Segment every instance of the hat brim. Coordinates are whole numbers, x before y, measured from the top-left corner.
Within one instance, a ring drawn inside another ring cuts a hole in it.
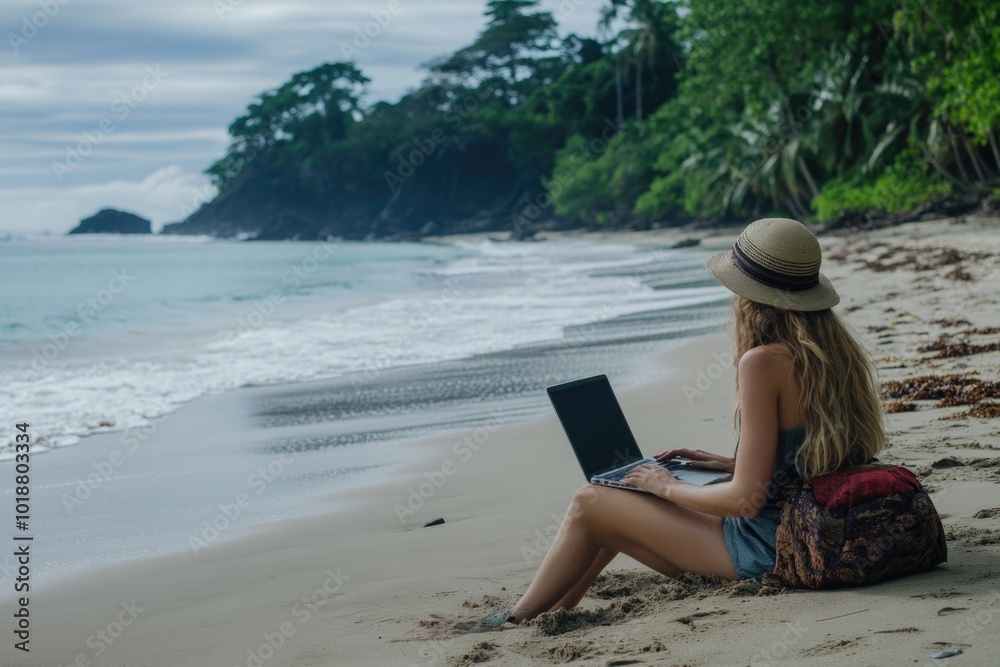
[[[800,291],[785,290],[765,285],[744,274],[733,262],[731,249],[716,253],[706,261],[706,269],[721,283],[733,292],[753,301],[785,310],[808,311],[817,311],[831,308],[840,302],[840,297],[828,279],[820,272],[819,277],[819,284],[812,288]]]

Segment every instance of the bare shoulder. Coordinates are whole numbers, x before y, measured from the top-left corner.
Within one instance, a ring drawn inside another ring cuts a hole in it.
[[[739,360],[739,370],[741,374],[746,373],[762,376],[785,376],[792,367],[793,362],[790,352],[781,344],[770,344],[755,347],[745,352]]]

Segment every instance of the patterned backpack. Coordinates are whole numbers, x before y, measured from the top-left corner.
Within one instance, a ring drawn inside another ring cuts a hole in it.
[[[833,472],[790,487],[776,535],[776,566],[761,579],[765,585],[816,589],[861,585],[928,570],[947,560],[947,548],[942,524],[930,498],[912,473],[903,467],[872,463]]]

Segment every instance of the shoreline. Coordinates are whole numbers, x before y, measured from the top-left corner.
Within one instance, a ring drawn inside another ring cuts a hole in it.
[[[13,335],[1,345],[0,374],[7,380],[7,418],[37,423],[33,440],[37,453],[81,443],[81,438],[146,427],[154,419],[198,397],[250,386],[277,386],[292,381],[326,380],[354,373],[375,373],[387,367],[432,363],[558,340],[564,328],[597,325],[610,317],[676,305],[678,296],[638,284],[651,274],[660,283],[685,282],[700,263],[696,253],[669,264],[629,243],[609,247],[593,242],[578,245],[554,244],[550,247],[461,247],[437,248],[375,244],[355,258],[351,249],[323,264],[312,259],[323,247],[280,245],[266,252],[240,252],[230,247],[218,261],[235,263],[254,276],[246,289],[227,283],[211,288],[189,285],[191,295],[177,299],[178,323],[164,326],[168,306],[153,308],[150,322],[130,321],[145,298],[158,303],[166,264],[191,260],[190,249],[171,250],[163,262],[158,249],[142,251],[160,259],[147,276],[130,264],[125,269],[136,292],[122,293],[120,303],[109,289],[100,293],[122,311],[117,324],[87,330],[83,317],[65,312],[69,323],[53,324],[48,338],[35,341]],[[721,299],[724,290],[706,282],[697,291],[702,301]],[[132,247],[116,249],[111,256],[125,262],[136,261]],[[0,460],[11,458],[12,440],[0,443]],[[97,261],[78,270],[87,275],[104,271]],[[207,259],[219,253],[200,247],[194,256]],[[206,312],[205,300],[220,300],[212,314]],[[58,263],[59,256],[40,252],[39,259]],[[32,311],[23,317],[32,327],[40,317]],[[508,317],[496,320],[496,309],[507,309]],[[297,269],[316,283],[299,282]],[[263,265],[258,271],[245,268],[259,260]],[[107,335],[107,341],[96,344],[94,338]]]
[[[759,590],[683,580],[669,585],[622,556],[609,567],[608,585],[586,598],[581,608],[606,615],[607,623],[591,623],[572,611],[554,636],[536,627],[433,641],[413,641],[412,634],[429,615],[474,616],[513,601],[533,575],[573,491],[584,482],[554,415],[500,427],[450,476],[443,472],[444,461],[455,459],[460,430],[402,443],[418,456],[375,484],[335,494],[352,512],[303,517],[250,529],[251,534],[219,543],[200,555],[161,556],[102,569],[38,594],[33,600],[39,654],[23,664],[69,664],[80,655],[100,665],[461,665],[605,664],[616,659],[637,664],[743,665],[747,663],[836,665],[847,659],[867,663],[928,662],[932,648],[956,647],[977,665],[999,650],[1000,595],[994,579],[1000,562],[1000,507],[995,445],[1000,429],[993,419],[940,419],[961,411],[917,401],[917,410],[888,415],[890,445],[884,459],[912,468],[931,492],[949,535],[949,562],[931,572],[860,589],[761,596]],[[905,265],[884,272],[864,267],[896,246],[974,249],[1000,257],[1000,224],[995,221],[960,224],[936,221],[874,232],[861,238],[823,237],[824,269],[844,299],[837,310],[859,335],[879,367],[881,381],[928,373],[980,371],[984,379],[995,378],[1000,351],[931,361],[915,349],[943,332],[958,335],[964,325],[932,324],[952,311],[979,327],[1000,326],[1000,296],[995,281],[958,284],[945,276],[952,264],[914,272]],[[653,451],[664,438],[726,453],[732,452],[733,368],[725,369],[696,396],[684,392],[731,347],[726,333],[698,336],[646,359],[662,367],[658,378],[618,393],[642,450]],[[392,506],[406,501],[408,490],[439,471],[447,479],[402,526]],[[86,640],[116,621],[130,603],[142,608],[121,632],[98,656]],[[997,264],[975,259],[961,265],[978,277],[996,275]],[[420,520],[444,516],[446,525],[420,529]],[[313,502],[330,503],[335,497],[321,494]],[[904,259],[903,250],[882,263]]]
[[[666,323],[650,327],[642,317],[600,309],[597,320],[582,327],[566,327],[566,337],[452,360],[396,365],[371,373],[265,384],[237,388],[188,401],[146,426],[97,433],[35,464],[32,517],[48,547],[33,558],[33,575],[40,586],[56,583],[98,568],[142,558],[195,551],[245,530],[252,532],[279,519],[331,511],[310,496],[335,488],[355,486],[416,455],[410,441],[492,420],[492,413],[502,408],[507,421],[522,422],[550,409],[539,386],[604,371],[625,385],[642,380],[639,358],[651,346],[675,346],[689,334],[705,329],[706,315],[726,306],[680,305],[671,297],[669,311],[652,311],[645,318]],[[0,573],[7,577],[15,566],[10,555],[0,558]],[[674,269],[666,265],[653,268],[666,273]],[[681,268],[691,263],[688,258],[679,260]]]
[[[302,452],[280,449],[280,444],[329,438],[330,421],[318,420],[320,435],[307,425],[307,433],[295,433],[294,426],[278,425],[276,436],[261,426],[260,401],[271,404],[285,396],[323,396],[353,384],[351,376],[243,387],[197,398],[154,420],[151,426],[93,434],[83,439],[86,444],[66,448],[39,477],[43,486],[53,486],[48,478],[61,469],[81,471],[72,486],[63,482],[62,505],[69,514],[65,518],[72,527],[78,508],[88,508],[92,497],[98,497],[119,482],[119,477],[146,477],[160,462],[141,460],[142,449],[170,448],[156,453],[163,459],[190,456],[178,446],[187,440],[239,441],[248,448],[270,452],[263,468],[249,468],[245,492],[284,478],[297,478],[302,471],[296,460]],[[554,414],[544,397],[543,387],[534,392],[534,405],[526,411],[515,400],[513,407],[502,401],[469,397],[456,412],[438,422],[429,422],[430,435],[377,438],[365,453],[358,445],[352,445],[362,462],[375,456],[386,463],[374,471],[379,477],[372,483],[362,474],[332,490],[298,491],[282,499],[288,504],[310,507],[291,518],[337,517],[337,505],[357,495],[368,499],[371,489],[393,483],[420,470],[425,470],[432,444],[455,436],[450,452],[464,463],[482,447],[482,441],[501,428],[515,427],[547,419]],[[76,563],[73,570],[59,569],[42,573],[43,586],[47,588],[95,571],[151,557],[143,553],[154,547],[139,540],[139,549],[106,560]],[[718,334],[711,333],[659,340],[656,350],[626,365],[645,366],[643,360],[669,359],[675,349],[681,349]],[[273,530],[283,519],[254,520],[248,525],[236,525],[236,519],[244,519],[251,512],[232,510],[241,515],[219,531],[225,541],[238,540],[255,532]],[[398,375],[416,375],[450,366],[460,367],[478,359],[518,353],[514,350],[469,358],[397,367],[386,371]],[[628,371],[618,368],[618,381],[630,375],[628,383],[617,385],[619,395],[629,394],[662,380]],[[183,555],[193,547],[178,543],[162,552],[154,549],[153,558]],[[10,573],[13,564],[9,556],[0,563],[0,573]],[[164,504],[148,496],[136,500],[141,504]],[[413,516],[415,510],[409,506],[395,515]],[[241,510],[250,510],[254,497],[237,507]],[[192,525],[205,522],[187,515],[184,519]],[[5,590],[0,600],[11,602]],[[418,417],[417,430],[426,430]],[[204,547],[215,545],[213,538]],[[127,497],[119,488],[117,495]],[[260,471],[270,468],[270,475]]]
[[[350,591],[352,578],[377,586],[383,573],[408,571],[409,554],[404,550],[386,557],[396,566],[381,568],[366,539],[402,547],[412,535],[425,547],[448,532],[451,554],[462,553],[462,545],[493,519],[513,538],[525,530],[510,514],[542,521],[524,544],[517,544],[491,567],[521,571],[525,565],[514,560],[522,546],[538,551],[538,535],[544,535],[563,501],[549,502],[536,518],[536,498],[529,494],[505,504],[495,501],[506,494],[503,477],[514,477],[522,464],[505,458],[502,450],[526,437],[539,438],[547,444],[537,457],[551,466],[543,491],[552,484],[566,501],[583,478],[553,414],[492,428],[484,444],[463,461],[456,454],[456,445],[470,435],[475,443],[476,429],[454,430],[403,443],[410,458],[371,484],[313,496],[309,501],[349,509],[254,525],[196,555],[189,551],[115,563],[61,579],[35,593],[33,603],[45,611],[34,631],[47,662],[19,662],[14,664],[70,664],[80,655],[98,658],[85,642],[103,625],[99,622],[87,631],[87,610],[104,609],[111,620],[123,601],[142,609],[126,644],[108,645],[103,664],[162,664],[148,659],[154,652],[184,644],[199,649],[171,654],[170,665],[244,664],[229,642],[213,649],[202,625],[227,609],[228,622],[259,629],[245,635],[244,643],[255,649],[254,638],[292,622],[290,630],[307,629],[316,641],[315,615],[334,613],[341,593]],[[729,344],[724,333],[692,337],[652,357],[660,363],[669,358],[680,364],[675,373],[694,376],[686,364],[698,356],[693,350],[715,351]],[[442,470],[449,459],[460,466],[402,525],[394,506],[406,504],[409,491]],[[663,385],[664,380],[619,392],[626,414],[642,413],[655,401],[648,388]],[[396,660],[368,663],[365,635],[352,651],[354,664],[406,664],[410,651],[395,651]],[[495,502],[492,511],[464,507],[470,485],[490,493]],[[659,425],[638,420],[632,427],[639,442],[652,451]],[[446,518],[446,525],[419,530],[423,521],[440,515]],[[294,556],[274,570],[276,551],[294,551]],[[256,582],[249,594],[234,583],[248,579]],[[262,616],[275,618],[274,628],[255,622]],[[341,557],[323,558],[323,550],[342,551]],[[359,563],[377,561],[369,574]],[[327,566],[315,571],[311,566],[319,558]],[[333,662],[309,662],[305,664],[341,664],[339,655]],[[286,664],[289,655],[266,664]],[[151,619],[140,637],[143,617]],[[174,605],[185,599],[183,615]],[[699,409],[711,413],[709,399]],[[301,590],[301,595],[288,598],[288,591]],[[80,633],[65,632],[68,627],[80,628]],[[723,418],[720,433],[730,428]],[[163,622],[184,626],[159,627]],[[687,402],[679,392],[675,399]],[[316,579],[313,585],[298,583]]]

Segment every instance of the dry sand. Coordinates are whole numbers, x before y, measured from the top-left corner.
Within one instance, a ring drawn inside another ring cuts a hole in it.
[[[930,490],[950,535],[948,563],[929,573],[864,588],[818,592],[763,590],[753,582],[730,583],[691,577],[669,580],[619,556],[578,610],[548,615],[528,627],[438,640],[412,639],[428,616],[470,617],[510,604],[527,586],[582,475],[554,417],[500,428],[494,432],[452,432],[411,444],[423,458],[372,485],[337,495],[336,501],[353,503],[353,511],[265,526],[244,538],[222,543],[198,557],[186,554],[137,561],[62,584],[33,597],[33,651],[28,662],[21,655],[11,664],[156,666],[255,665],[645,665],[996,665],[1000,644],[1000,420],[974,417],[946,419],[969,406],[937,408],[934,400],[920,400],[915,410],[888,415],[890,446],[884,458],[915,469]],[[985,346],[1000,339],[998,332],[960,335],[965,328],[1000,327],[1000,222],[970,218],[967,222],[936,221],[822,239],[828,256],[823,269],[844,297],[838,309],[871,350],[884,380],[950,372],[976,372],[982,380],[998,380],[999,351],[938,359],[917,349],[947,334]],[[664,367],[661,381],[621,395],[622,404],[645,451],[687,444],[731,453],[732,368],[719,365],[715,357],[729,351],[728,335],[720,333],[693,340],[650,361]],[[401,524],[399,508],[431,478],[444,482]],[[989,254],[959,262],[972,281],[946,277],[957,267],[941,249]],[[653,232],[613,239],[661,246],[677,235]],[[705,237],[703,247],[729,247],[732,236]],[[963,654],[946,660],[931,660],[932,651],[959,648]],[[443,526],[418,528],[425,519],[445,517]],[[98,631],[122,631],[107,644]],[[479,448],[458,445],[468,436]]]

